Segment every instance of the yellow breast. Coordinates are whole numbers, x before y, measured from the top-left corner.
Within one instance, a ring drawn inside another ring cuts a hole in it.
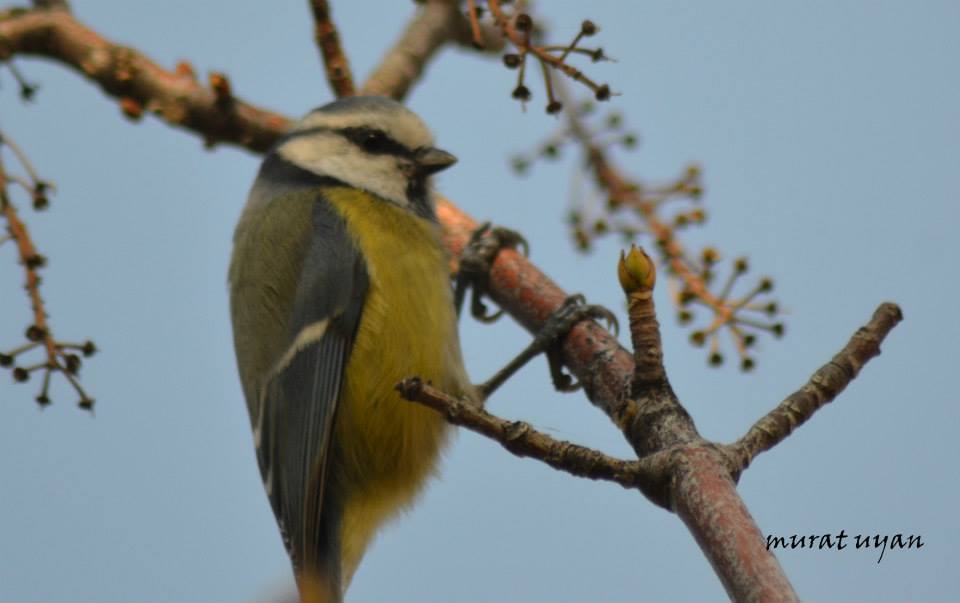
[[[401,208],[352,188],[325,189],[324,195],[342,215],[365,260],[369,276],[369,287],[359,328],[347,367],[345,385],[337,412],[336,432],[338,468],[349,491],[358,493],[354,501],[347,501],[343,526],[345,578],[352,572],[350,557],[360,555],[375,526],[395,509],[409,503],[433,470],[448,430],[444,419],[433,410],[402,400],[393,387],[402,379],[416,375],[455,395],[467,395],[470,387],[461,358],[446,257],[440,245],[438,226]]]

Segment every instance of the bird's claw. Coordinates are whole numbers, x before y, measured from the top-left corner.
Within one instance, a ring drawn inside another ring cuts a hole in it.
[[[515,248],[519,247],[525,257],[529,253],[528,242],[516,231],[500,227],[492,227],[488,221],[474,230],[459,259],[459,269],[455,278],[454,303],[459,316],[468,289],[472,289],[470,308],[471,315],[479,321],[486,323],[494,322],[503,314],[502,310],[491,314],[481,299],[489,290],[489,274],[494,261],[503,247]]]
[[[542,329],[537,333],[536,338],[542,345],[547,358],[554,387],[559,391],[566,392],[575,391],[580,388],[580,383],[574,381],[573,377],[563,370],[561,344],[563,339],[575,325],[584,320],[603,320],[614,333],[618,332],[618,322],[614,314],[610,310],[598,305],[586,304],[584,296],[580,294],[575,294],[567,298],[561,306],[550,316]]]

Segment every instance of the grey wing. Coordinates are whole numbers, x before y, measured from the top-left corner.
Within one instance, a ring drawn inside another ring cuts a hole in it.
[[[286,546],[298,570],[318,567],[337,545],[331,509],[324,510],[326,475],[334,418],[347,364],[368,287],[368,278],[364,262],[347,231],[343,220],[322,197],[312,205],[313,230],[297,285],[288,347],[267,377],[261,396],[255,427],[258,460],[270,501],[281,528]]]

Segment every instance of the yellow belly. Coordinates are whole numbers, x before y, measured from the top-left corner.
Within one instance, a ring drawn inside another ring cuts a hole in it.
[[[434,469],[449,430],[445,421],[437,412],[401,399],[393,386],[402,379],[416,375],[455,395],[469,395],[470,387],[461,358],[446,259],[440,246],[438,226],[396,206],[352,189],[334,188],[324,193],[345,219],[365,259],[370,281],[361,321],[347,366],[346,379],[337,412],[335,435],[338,446],[336,469],[346,492],[341,538],[343,585],[347,585],[374,532],[381,523],[411,502]]]

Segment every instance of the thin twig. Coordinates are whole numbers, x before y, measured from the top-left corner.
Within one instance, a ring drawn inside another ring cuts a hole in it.
[[[459,2],[452,0],[426,0],[404,30],[399,39],[387,53],[361,89],[361,94],[387,96],[400,100],[405,98],[410,89],[421,77],[431,58],[449,41],[468,42],[472,44],[473,36],[469,21],[460,11]]]
[[[606,192],[610,203],[617,207],[630,207],[635,211],[641,222],[640,229],[648,232],[655,242],[661,262],[665,265],[667,274],[679,281],[681,291],[688,301],[678,300],[678,306],[682,307],[689,301],[698,301],[710,309],[713,315],[709,326],[693,333],[692,337],[705,343],[707,338],[722,328],[729,328],[738,324],[769,331],[782,330],[782,325],[758,323],[742,316],[742,311],[761,293],[768,293],[773,287],[772,280],[765,278],[741,298],[729,299],[736,281],[746,272],[746,260],[739,260],[726,282],[715,293],[711,290],[709,278],[715,259],[698,262],[691,256],[678,235],[677,229],[662,216],[661,206],[666,197],[656,196],[688,189],[690,177],[696,177],[698,170],[691,170],[674,185],[663,190],[649,189],[628,177],[613,164],[604,148],[595,141],[593,133],[586,126],[576,104],[569,101],[565,86],[558,80],[557,92],[567,110],[569,136],[582,147],[588,167],[598,185]],[[753,366],[753,360],[741,353],[741,367],[748,368]],[[719,364],[723,357],[714,349],[710,355],[713,364]],[[718,340],[710,339],[711,346],[718,346]],[[739,354],[744,349],[735,345]],[[716,253],[711,249],[711,257]]]
[[[475,47],[482,48],[484,43],[483,36],[479,20],[478,8],[476,4],[476,0],[467,0],[467,15],[470,24],[473,43]]]
[[[880,353],[880,345],[888,334],[902,319],[901,309],[893,303],[884,303],[877,308],[869,322],[854,334],[843,349],[813,374],[805,385],[782,401],[779,405],[753,425],[744,436],[725,450],[735,462],[733,468],[737,474],[747,468],[755,457],[780,443],[798,427],[811,418],[815,412],[835,399],[858,374],[865,364]]]
[[[503,0],[488,0],[488,6],[495,22],[510,42],[521,52],[526,52],[535,57],[546,69],[546,66],[560,71],[570,78],[587,86],[599,99],[604,100],[608,99],[610,95],[609,87],[604,84],[599,84],[571,65],[567,63],[565,59],[582,36],[579,34],[569,49],[565,47],[560,56],[556,56],[547,51],[550,47],[531,44],[529,30],[523,32],[519,31],[513,20],[507,16],[500,4]]]
[[[339,32],[332,19],[330,6],[327,0],[309,0],[315,24],[315,39],[325,67],[326,77],[333,91],[338,98],[355,95],[355,88],[348,60],[341,46]]]
[[[557,440],[535,429],[528,423],[521,421],[508,421],[487,412],[476,404],[455,398],[423,382],[418,378],[410,378],[399,383],[396,388],[406,400],[419,403],[438,411],[452,424],[461,426],[495,441],[512,453],[518,456],[536,459],[554,468],[576,476],[591,479],[612,481],[626,488],[636,488],[643,483],[661,480],[668,465],[668,455],[653,455],[637,461],[627,461],[608,456],[599,451],[565,441]]]
[[[0,158],[0,208],[7,223],[7,231],[16,244],[20,262],[25,272],[25,287],[32,307],[34,332],[37,340],[42,342],[47,356],[46,365],[52,368],[59,367],[56,343],[48,325],[45,304],[39,290],[41,280],[37,270],[38,266],[37,258],[41,257],[35,247],[26,225],[19,217],[16,208],[6,193],[6,173]],[[9,141],[4,138],[4,144],[9,145]]]
[[[15,141],[6,136],[0,131],[0,146],[5,146],[11,150],[19,163],[24,169],[32,182],[32,186],[34,186],[42,181],[32,163],[26,154]]]

